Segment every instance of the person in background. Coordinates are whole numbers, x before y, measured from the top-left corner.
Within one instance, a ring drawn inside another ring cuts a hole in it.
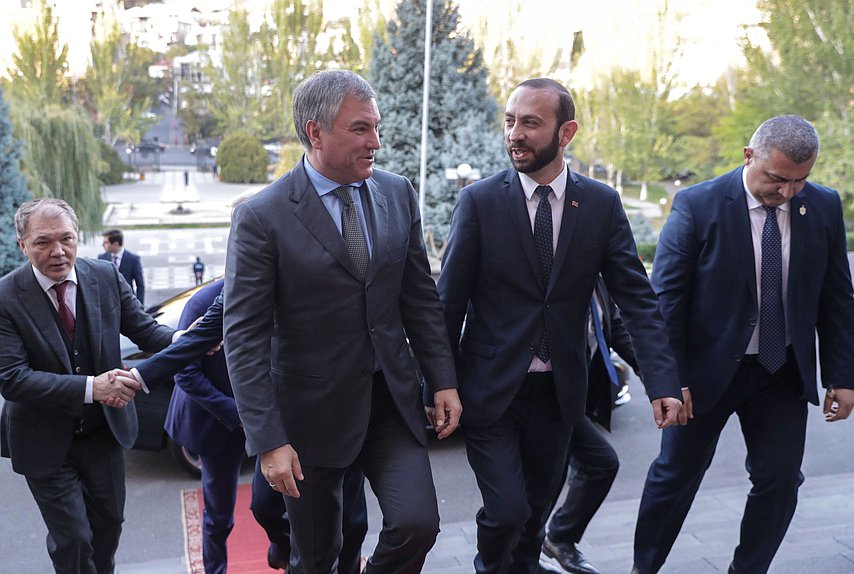
[[[505,145],[513,167],[463,188],[453,214],[438,286],[456,364],[463,414],[462,429],[468,456],[483,497],[483,506],[477,514],[477,554],[473,562],[477,574],[513,572],[531,574],[537,571],[546,520],[561,486],[572,427],[584,416],[587,391],[587,323],[593,289],[600,273],[622,314],[646,379],[655,423],[660,429],[676,423],[681,404],[677,372],[654,294],[639,257],[618,192],[598,182],[569,171],[562,155],[578,129],[572,99],[565,87],[552,80],[542,78],[525,81],[510,94],[504,114]]]
[[[195,262],[192,266],[195,281],[195,285],[201,285],[204,281],[205,264],[201,260],[198,255]]]
[[[154,352],[166,347],[178,333],[158,323],[148,315],[114,265],[97,260],[77,258],[78,218],[69,204],[53,197],[22,203],[14,217],[19,246],[29,261],[0,279],[0,392],[5,400],[0,418],[0,453],[11,460],[14,472],[24,475],[47,528],[47,547],[56,573],[111,574],[115,568],[115,558],[124,519],[125,489],[124,448],[131,448],[137,438],[138,424],[133,395],[142,387],[123,369],[118,337],[122,333],[145,351]]]
[[[613,390],[619,383],[617,372],[611,358],[611,348],[639,375],[639,370],[629,335],[622,323],[619,311],[608,293],[601,275],[596,281],[587,328],[588,385],[587,404],[587,416],[582,418],[573,426],[569,449],[570,459],[568,489],[565,499],[551,517],[546,538],[543,543],[545,559],[541,558],[541,565],[547,569],[560,568],[573,574],[598,574],[598,570],[588,561],[577,546],[590,522],[609,493],[619,468],[619,460],[615,450],[595,426],[594,421],[610,431],[611,412],[614,406]]]
[[[728,570],[730,574],[760,574],[767,571],[786,533],[796,507],[806,435],[808,401],[818,405],[816,369],[816,333],[820,352],[822,385],[827,389],[823,402],[826,421],[847,419],[854,405],[854,381],[849,373],[854,360],[854,307],[841,200],[836,191],[807,181],[819,154],[819,137],[813,125],[796,115],[773,117],[759,126],[743,150],[744,164],[726,174],[678,192],[658,242],[652,278],[679,368],[685,404],[692,418],[686,426],[667,429],[662,436],[660,453],[649,469],[641,500],[634,542],[634,573],[658,573],[671,550],[711,461],[722,429],[733,414],[738,416],[747,449],[746,466],[752,486],[741,522],[740,539]],[[850,452],[850,444],[844,443],[840,451]]]
[[[110,229],[102,232],[104,253],[98,255],[98,259],[111,261],[130,286],[138,299],[144,306],[145,290],[145,283],[143,269],[140,256],[124,248],[124,239],[123,232],[118,229]]]

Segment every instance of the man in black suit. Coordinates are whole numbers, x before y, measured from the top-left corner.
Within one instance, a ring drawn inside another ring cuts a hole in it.
[[[124,240],[123,232],[118,229],[110,229],[102,233],[105,252],[98,255],[98,259],[112,262],[131,287],[142,305],[144,305],[145,289],[144,275],[140,256],[124,248],[123,244]]]
[[[374,168],[380,117],[373,90],[362,78],[349,71],[324,71],[299,84],[293,98],[294,127],[307,153],[291,170],[235,210],[229,239],[224,296],[225,351],[238,409],[245,428],[248,453],[260,455],[262,471],[272,486],[284,494],[291,525],[291,565],[295,574],[332,572],[341,547],[342,482],[345,470],[355,462],[362,468],[383,510],[383,529],[365,572],[418,573],[438,533],[438,510],[428,457],[420,379],[410,351],[411,345],[439,411],[437,433],[441,439],[455,431],[461,408],[457,394],[454,367],[438,297],[424,247],[418,200],[409,180]]]
[[[573,426],[569,449],[570,469],[567,496],[549,520],[547,536],[543,543],[543,554],[547,557],[540,562],[551,570],[556,566],[573,574],[598,574],[598,570],[588,561],[577,546],[585,530],[607,496],[619,470],[619,460],[615,450],[595,426],[594,421],[610,431],[610,426],[614,389],[619,383],[616,369],[611,359],[611,347],[639,375],[639,370],[629,335],[622,323],[619,311],[608,293],[603,280],[600,276],[596,282],[587,326],[588,375],[587,416],[582,418]]]
[[[816,332],[819,338],[825,416],[829,422],[847,418],[854,404],[854,383],[849,373],[854,360],[854,304],[840,197],[834,190],[806,181],[818,157],[819,138],[813,126],[798,116],[780,116],[763,122],[744,149],[744,165],[722,176],[678,192],[659,239],[652,276],[678,365],[686,406],[693,417],[686,426],[665,430],[659,455],[650,468],[642,496],[635,536],[635,571],[645,574],[659,571],[669,554],[713,456],[720,432],[732,414],[738,415],[747,448],[746,466],[753,486],[745,506],[740,541],[728,571],[735,574],[766,572],[785,534],[796,507],[798,489],[804,478],[800,468],[804,452],[808,402],[819,403],[816,387]]]
[[[14,472],[24,475],[48,529],[47,546],[56,572],[109,574],[114,571],[114,557],[120,537],[125,497],[123,448],[130,448],[136,440],[138,424],[132,398],[140,386],[121,366],[119,334],[124,334],[144,350],[156,351],[171,343],[174,330],[156,323],[144,310],[114,266],[98,260],[76,259],[78,220],[72,208],[62,200],[44,198],[22,204],[14,217],[19,245],[30,262],[0,279],[0,391],[5,399],[0,424],[0,445],[3,457],[11,457]]]
[[[634,340],[641,369],[646,376],[656,424],[661,428],[676,423],[681,402],[675,363],[668,347],[665,328],[616,190],[567,170],[562,153],[577,132],[572,99],[566,88],[551,80],[537,79],[524,82],[512,92],[505,110],[505,144],[513,167],[462,189],[454,214],[438,285],[459,378],[467,453],[483,497],[483,508],[477,513],[478,553],[473,562],[478,573],[535,573],[543,540],[544,525],[561,483],[572,426],[584,416],[587,391],[587,318],[596,278],[601,274]]]

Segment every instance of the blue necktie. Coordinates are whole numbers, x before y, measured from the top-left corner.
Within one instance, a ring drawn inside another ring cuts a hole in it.
[[[541,276],[547,291],[553,263],[553,230],[551,208],[548,197],[552,190],[550,186],[537,186],[536,191],[540,198],[535,215],[534,228],[534,237],[536,250],[540,266]],[[535,351],[536,356],[540,358],[543,363],[548,363],[550,356],[547,333],[543,329]]]
[[[605,340],[604,333],[599,316],[598,306],[594,297],[591,301],[591,312],[594,329],[598,345],[598,349],[601,354],[604,364],[612,384],[619,385],[617,374],[610,357],[610,350]]]
[[[772,375],[786,363],[786,331],[782,289],[782,257],[781,236],[776,217],[776,207],[764,206],[766,217],[762,235],[761,274],[761,291],[759,335],[759,363]]]

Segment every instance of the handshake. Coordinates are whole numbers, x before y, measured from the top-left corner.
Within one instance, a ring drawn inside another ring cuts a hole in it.
[[[124,408],[133,399],[136,394],[143,387],[131,372],[120,369],[114,369],[98,375],[94,379],[92,400],[114,408]]]

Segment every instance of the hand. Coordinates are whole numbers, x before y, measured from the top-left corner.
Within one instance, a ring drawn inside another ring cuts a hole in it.
[[[457,390],[452,388],[438,391],[434,394],[434,402],[435,408],[431,421],[439,439],[443,439],[453,434],[458,427],[462,409]]]
[[[95,377],[93,384],[93,400],[114,408],[123,408],[133,399],[137,391],[141,389],[141,385],[139,383],[130,372],[120,369],[113,369]]]
[[[854,390],[841,388],[828,389],[824,400],[823,411],[826,422],[833,422],[846,419],[851,413],[854,406]]]
[[[689,419],[693,419],[693,407],[692,396],[689,388],[686,387],[682,389],[683,401],[682,407],[679,411],[678,418],[678,425],[686,425]]]
[[[206,354],[209,356],[211,356],[218,352],[218,351],[222,349],[223,345],[223,341],[221,341],[216,345],[208,350]]]
[[[670,397],[662,397],[651,401],[655,422],[660,430],[678,423],[677,419],[683,403],[678,399]]]
[[[282,446],[260,454],[260,464],[262,473],[272,489],[295,498],[301,497],[295,480],[304,480],[297,453],[289,443]]]

